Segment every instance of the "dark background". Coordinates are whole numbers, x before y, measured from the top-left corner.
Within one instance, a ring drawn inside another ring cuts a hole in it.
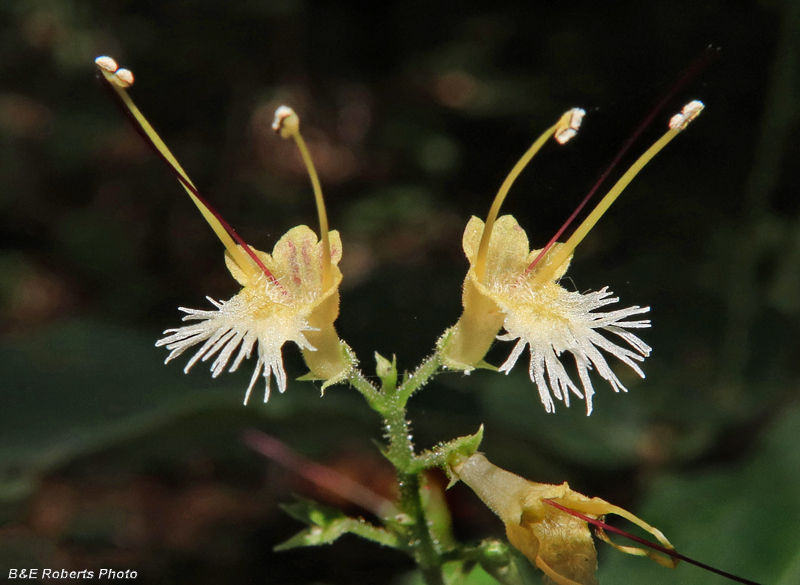
[[[562,483],[630,509],[664,531],[682,553],[761,582],[784,585],[800,582],[800,478],[797,335],[800,306],[800,254],[798,106],[800,102],[800,2],[539,3],[521,2],[167,1],[163,2],[6,0],[0,10],[0,568],[135,569],[141,583],[404,583],[413,567],[405,557],[348,536],[330,547],[273,554],[271,547],[303,528],[276,507],[296,493],[363,513],[248,449],[240,440],[243,430],[257,428],[389,497],[393,475],[371,441],[381,436],[379,421],[352,389],[334,386],[320,399],[317,383],[296,382],[266,405],[240,406],[250,369],[212,381],[202,364],[184,376],[181,364],[160,365],[166,351],[152,347],[162,330],[178,324],[178,306],[206,308],[204,297],[227,298],[238,290],[222,263],[222,248],[178,184],[132,131],[95,81],[94,57],[109,53],[138,76],[131,95],[207,197],[252,246],[269,251],[282,233],[301,222],[318,229],[308,181],[296,152],[266,128],[277,105],[287,103],[298,111],[326,193],[332,227],[341,231],[344,243],[342,308],[337,327],[371,374],[375,350],[411,370],[460,314],[460,285],[467,267],[459,243],[469,215],[484,216],[505,174],[536,136],[571,106],[588,111],[582,133],[565,148],[546,147],[517,182],[506,204],[538,248],[549,240],[648,111],[710,44],[720,56],[680,92],[625,160],[615,176],[664,131],[665,120],[691,98],[706,102],[704,114],[647,167],[579,249],[565,285],[581,292],[608,286],[628,305],[651,305],[654,326],[641,336],[655,348],[642,382],[619,371],[631,393],[619,396],[598,382],[594,414],[588,418],[580,401],[547,416],[522,364],[511,374],[442,375],[412,402],[411,416],[421,449],[487,425],[483,450],[493,462],[534,480]],[[675,572],[600,545],[600,579],[607,583],[723,583],[723,579],[682,564]],[[502,524],[460,485],[449,492],[458,536],[466,540],[502,535]],[[305,373],[298,350],[287,345],[284,353],[291,378]],[[512,345],[499,342],[487,359],[502,364]]]

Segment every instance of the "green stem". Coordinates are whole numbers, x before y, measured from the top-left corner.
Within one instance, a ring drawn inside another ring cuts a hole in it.
[[[389,443],[386,454],[389,459],[395,466],[399,474],[409,472],[415,460],[414,448],[410,434],[410,430],[406,416],[405,405],[398,400],[398,396],[394,395],[385,401],[383,413],[386,433]]]
[[[400,494],[398,509],[407,519],[405,534],[409,551],[414,557],[428,585],[443,585],[444,581],[441,572],[441,559],[429,530],[426,516],[420,493],[420,474],[406,471],[413,466],[415,458],[414,449],[404,406],[396,393],[386,404],[385,421],[389,444],[386,455],[396,467]]]
[[[443,562],[430,531],[420,492],[421,480],[409,426],[407,419],[406,404],[411,395],[425,384],[435,374],[439,367],[438,357],[434,355],[425,362],[397,388],[385,388],[381,395],[381,408],[377,409],[384,416],[386,435],[389,441],[386,455],[396,468],[400,494],[398,511],[408,519],[404,529],[410,553],[414,556],[427,585],[444,585],[444,578],[441,571]]]
[[[421,571],[427,585],[444,585],[444,578],[441,571],[442,559],[436,548],[428,528],[426,517],[420,495],[420,475],[414,474],[398,473],[398,477],[400,492],[400,509],[412,519],[407,531],[408,545]]]
[[[349,383],[364,396],[371,408],[383,416],[388,446],[385,454],[395,467],[399,486],[399,500],[396,517],[398,522],[390,526],[404,542],[404,547],[415,559],[427,585],[445,585],[442,569],[443,559],[430,530],[425,508],[420,491],[423,468],[418,464],[407,418],[406,405],[411,395],[427,383],[440,367],[439,355],[435,354],[425,360],[398,388],[395,366],[377,356],[380,376],[383,383],[380,391],[357,369],[349,377]],[[391,369],[394,375],[380,375],[382,364]]]
[[[377,389],[358,369],[354,369],[348,380],[352,386],[362,394],[372,409],[377,411],[383,413],[384,400],[382,395]]]
[[[427,383],[438,370],[441,364],[438,353],[435,353],[428,358],[403,382],[398,390],[398,395],[404,408],[411,395]]]

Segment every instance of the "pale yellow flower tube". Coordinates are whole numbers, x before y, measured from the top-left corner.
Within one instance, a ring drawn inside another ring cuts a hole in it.
[[[572,490],[566,482],[560,485],[543,484],[530,481],[500,468],[491,463],[483,454],[476,453],[463,460],[453,462],[450,467],[453,476],[467,484],[489,508],[499,516],[504,523],[509,542],[546,574],[543,582],[561,585],[597,585],[597,561],[595,547],[586,521],[546,504],[544,500],[550,500],[595,519],[607,514],[620,515],[651,533],[668,549],[674,548],[661,532],[627,511],[598,498],[590,498]],[[662,565],[673,568],[678,564],[676,560],[634,547],[613,546],[617,549],[631,554],[648,556]]]

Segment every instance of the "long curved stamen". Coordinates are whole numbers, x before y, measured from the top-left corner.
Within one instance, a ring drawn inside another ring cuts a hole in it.
[[[546,282],[570,256],[574,250],[633,179],[655,156],[661,150],[683,130],[687,127],[690,122],[699,115],[704,106],[701,101],[692,101],[670,120],[669,130],[636,161],[603,198],[596,207],[555,255],[533,278],[532,282]]]
[[[554,136],[559,143],[563,144],[575,135],[585,112],[577,108],[573,108],[561,116],[557,123],[545,131],[519,160],[504,181],[496,196],[488,214],[479,247],[476,261],[474,265],[475,271],[479,281],[483,277],[493,225],[498,217],[500,208],[514,182],[522,171],[550,137]]]
[[[170,168],[239,267],[252,281],[259,272],[253,267],[253,263],[275,284],[280,286],[277,280],[253,251],[235,231],[198,192],[196,188],[174,156],[133,102],[125,90],[133,84],[133,74],[126,69],[118,69],[116,62],[108,56],[98,57],[95,61],[107,84],[114,90],[113,94],[122,109],[129,118],[136,130],[164,161]]]
[[[755,582],[732,574],[695,560],[679,553],[673,549],[652,542],[615,527],[611,526],[604,522],[590,517],[550,499],[543,499],[542,502],[591,524],[598,528],[598,537],[624,552],[631,554],[645,555],[665,566],[669,566],[657,558],[635,547],[626,547],[614,544],[604,533],[611,532],[629,539],[660,552],[672,558],[681,560],[745,585],[760,585]]]
[[[709,46],[683,73],[679,79],[648,114],[631,135],[585,197],[562,226],[540,252],[526,270],[526,275],[536,266],[558,240],[593,196],[608,176],[639,137],[655,118],[672,99],[682,89],[704,69],[708,66],[718,57],[719,47]]]
[[[332,267],[327,214],[318,175],[307,147],[299,129],[299,118],[292,108],[281,106],[276,110],[272,128],[284,138],[292,137],[296,144],[301,154],[311,181],[319,217],[320,231],[320,240],[322,247],[322,288],[323,292],[329,289],[332,284]]]

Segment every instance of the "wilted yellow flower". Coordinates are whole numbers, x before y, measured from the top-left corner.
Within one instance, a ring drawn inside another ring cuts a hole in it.
[[[211,365],[212,376],[216,377],[226,368],[238,349],[228,371],[234,371],[257,347],[257,363],[244,399],[245,405],[260,374],[266,379],[265,402],[269,399],[271,375],[276,378],[281,392],[286,389],[286,376],[282,360],[282,346],[289,341],[297,343],[311,372],[304,378],[325,380],[324,387],[347,378],[356,362],[347,345],[338,338],[333,324],[339,313],[339,287],[342,277],[337,265],[341,258],[342,248],[338,232],[328,230],[327,218],[318,177],[299,130],[299,120],[292,110],[284,106],[278,109],[273,127],[284,138],[294,139],[308,168],[319,213],[321,237],[319,241],[313,231],[305,225],[293,228],[276,243],[272,255],[251,249],[201,196],[178,162],[129,97],[125,89],[133,83],[133,75],[108,57],[99,57],[96,62],[114,95],[135,121],[135,127],[168,165],[226,248],[225,260],[230,273],[244,288],[228,301],[215,301],[209,298],[216,310],[179,309],[188,314],[182,320],[200,322],[165,331],[166,336],[155,344],[171,350],[167,362],[179,356],[189,348],[203,343],[185,367],[186,372],[198,362],[215,358]]]
[[[566,482],[560,485],[543,484],[530,481],[493,465],[483,454],[476,453],[462,461],[452,462],[450,469],[455,478],[465,482],[494,513],[504,522],[509,542],[545,573],[544,583],[555,583],[559,585],[596,585],[597,558],[595,548],[587,522],[568,513],[546,504],[546,499],[595,519],[607,514],[615,514],[623,517],[651,533],[668,549],[674,548],[661,532],[627,511],[598,498],[589,498],[570,489]],[[626,553],[649,557],[667,567],[675,567],[678,563],[674,559],[635,547],[613,545],[619,550]]]
[[[643,377],[644,373],[637,364],[650,354],[651,348],[628,329],[649,328],[650,320],[624,320],[649,311],[649,307],[632,307],[603,312],[596,310],[619,301],[607,288],[583,294],[566,290],[558,283],[568,268],[574,249],[622,190],[646,163],[700,112],[700,105],[685,111],[681,123],[675,125],[633,165],[565,244],[555,244],[548,249],[531,251],[526,233],[511,215],[498,217],[500,207],[511,185],[522,169],[548,138],[554,135],[561,144],[577,130],[575,110],[566,113],[558,123],[546,131],[517,164],[501,188],[490,211],[486,224],[476,217],[471,218],[464,233],[463,247],[470,264],[463,288],[463,313],[457,324],[444,334],[438,344],[440,359],[446,368],[468,372],[477,367],[489,366],[482,360],[495,339],[518,342],[499,371],[509,372],[527,346],[530,353],[529,376],[538,388],[541,400],[548,413],[555,410],[554,397],[569,406],[569,394],[573,393],[586,402],[587,414],[591,413],[594,390],[589,372],[592,368],[618,392],[627,390],[607,362],[602,352],[610,353]],[[573,354],[580,381],[580,388],[570,377],[560,359],[565,352]],[[602,333],[612,334],[626,343],[621,346]],[[507,333],[497,336],[503,327]]]

